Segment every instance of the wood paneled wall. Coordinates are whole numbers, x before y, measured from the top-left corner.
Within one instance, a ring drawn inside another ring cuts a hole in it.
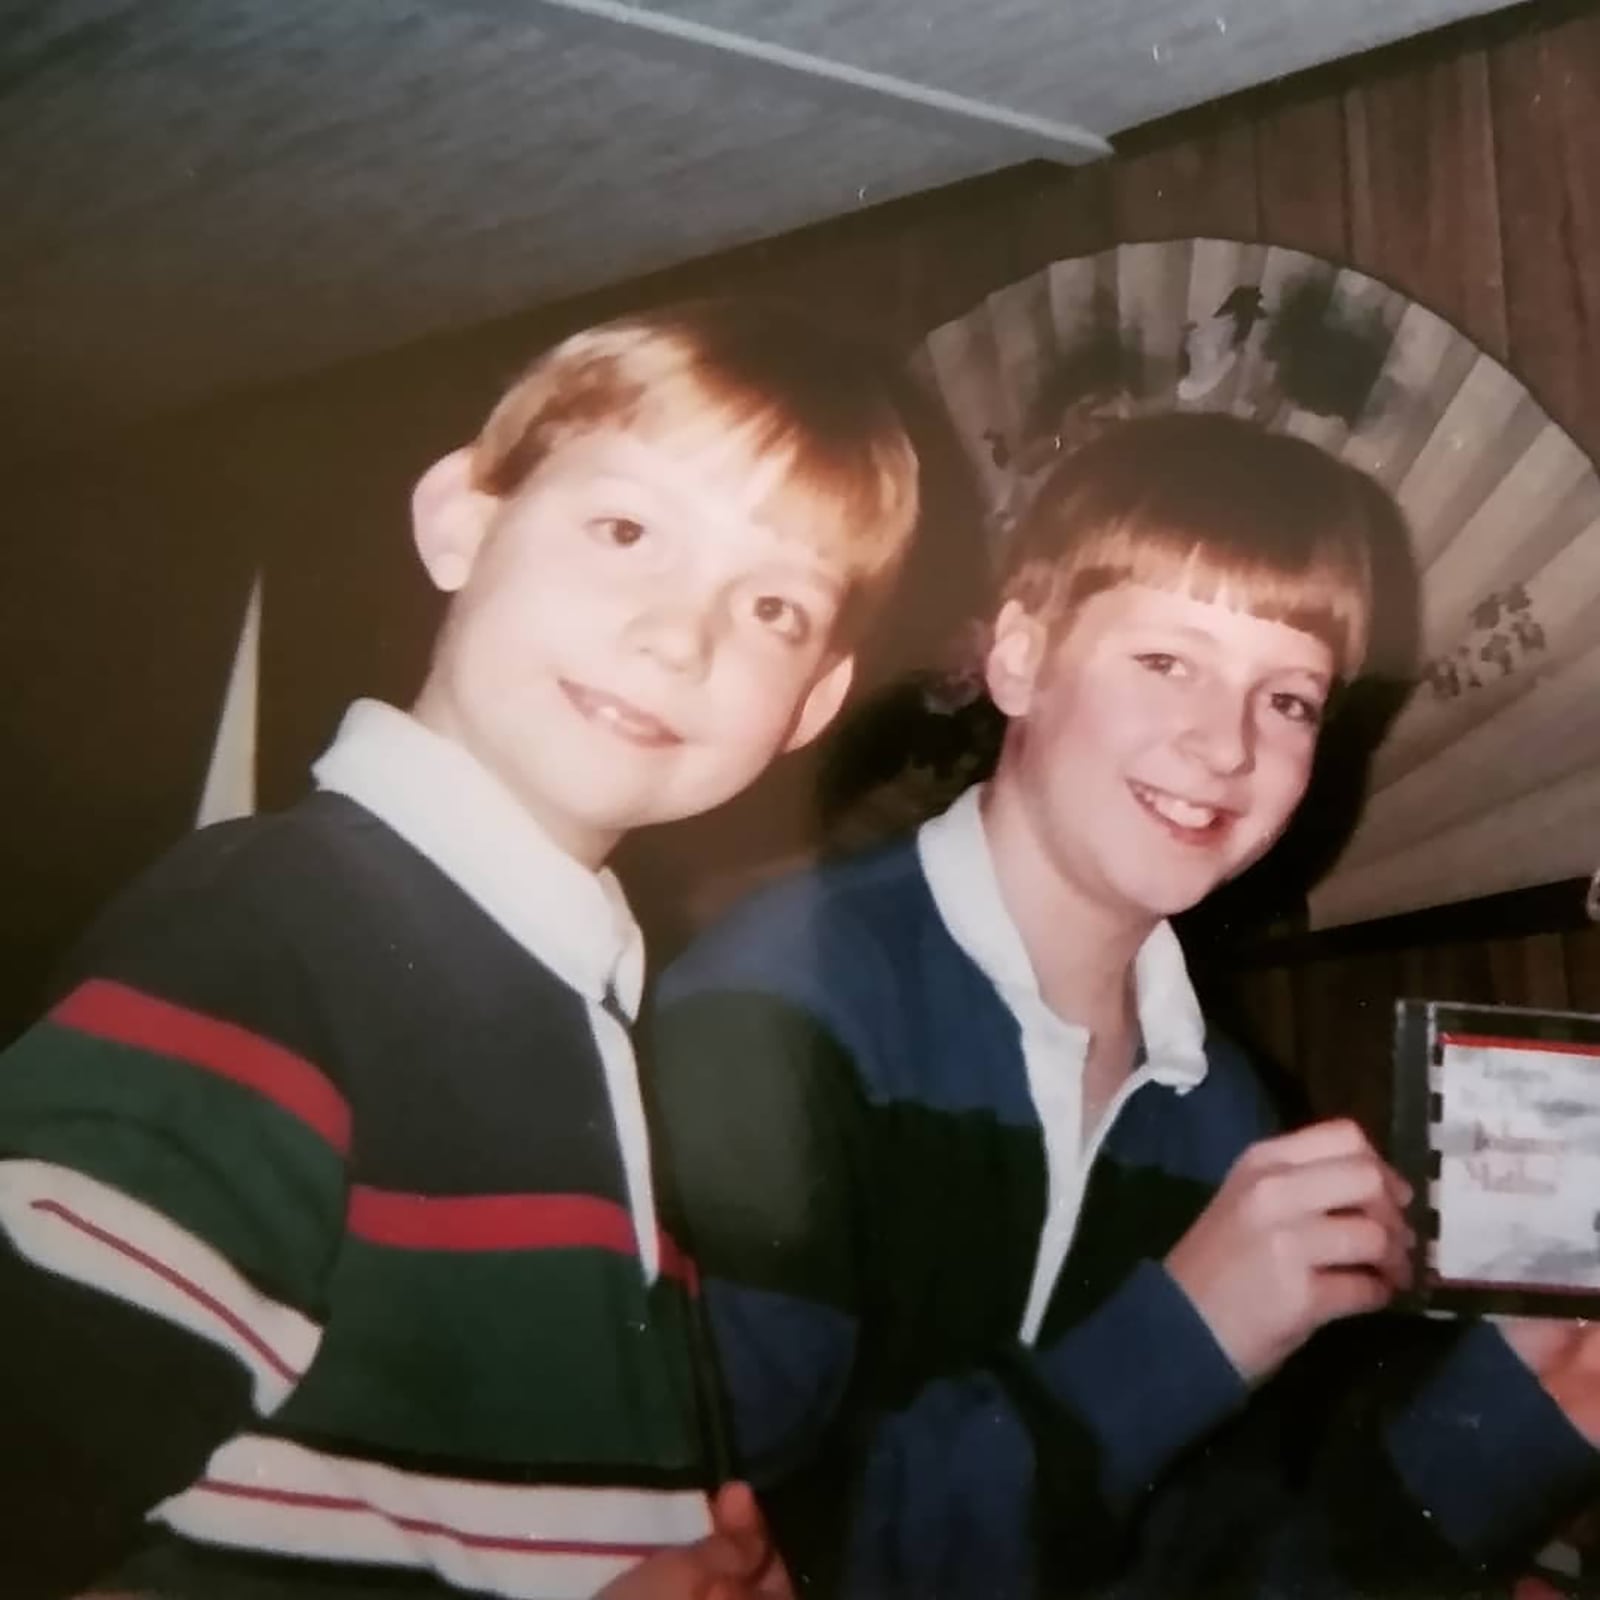
[[[8,910],[0,960],[0,1034],[24,1020],[51,961],[104,893],[189,824],[231,639],[252,567],[268,574],[262,762],[265,800],[290,797],[348,697],[366,691],[405,699],[416,686],[436,610],[407,553],[404,496],[430,454],[471,434],[485,405],[529,351],[566,327],[637,302],[717,289],[764,290],[798,297],[903,348],[992,290],[1057,259],[1133,240],[1196,233],[1254,238],[1316,251],[1381,276],[1448,317],[1513,368],[1591,451],[1600,454],[1600,10],[1538,4],[1252,93],[1125,139],[1117,159],[1073,171],[1038,165],[868,212],[589,298],[368,361],[140,432],[11,484],[12,525],[40,534],[17,542],[0,612],[7,682],[26,684],[8,741],[12,778],[0,864]],[[1316,1103],[1379,1117],[1388,1007],[1398,993],[1600,1007],[1600,934],[1554,931],[1490,942],[1448,940],[1250,970],[1223,997],[1258,1041],[1309,1085]],[[803,782],[765,787],[740,816],[792,813],[784,827],[803,828]],[[666,854],[646,841],[633,866],[648,887]],[[741,839],[738,816],[717,824],[720,845]]]
[[[1192,234],[1256,239],[1316,252],[1379,276],[1448,318],[1511,368],[1593,455],[1600,456],[1600,7],[1534,5],[1237,98],[1126,139],[1116,160],[1071,172],[1030,168],[895,216],[862,218],[858,228],[775,245],[736,266],[736,278],[806,295],[907,343],[992,290],[1057,259],[1123,242]],[[1554,911],[1549,930],[1503,937],[1458,937],[1436,920],[1422,943],[1398,935],[1363,952],[1335,951],[1218,975],[1217,1004],[1254,1043],[1300,1080],[1317,1110],[1353,1112],[1375,1126],[1386,1120],[1385,1072],[1394,999],[1404,995],[1600,1010],[1600,929],[1582,926],[1577,900]]]

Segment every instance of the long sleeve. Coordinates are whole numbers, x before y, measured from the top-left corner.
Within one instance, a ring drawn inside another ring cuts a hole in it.
[[[1277,1128],[1264,1089],[1238,1053],[1211,1039],[1206,1079],[1185,1096],[1147,1087],[1130,1098],[1092,1170],[1073,1241],[1036,1345],[1017,1336],[1045,1206],[1043,1141],[1018,1057],[1017,1026],[976,968],[953,959],[892,855],[843,875],[802,880],[759,897],[694,949],[664,981],[654,1021],[653,1099],[682,1229],[700,1262],[740,1466],[764,1492],[791,1564],[816,1592],[866,1596],[1181,1595],[1323,1596],[1469,1592],[1538,1544],[1594,1475],[1594,1455],[1491,1328],[1441,1330],[1392,1316],[1328,1330],[1261,1389],[1249,1394],[1198,1314],[1160,1264],[1246,1148]]]
[[[1317,1595],[1473,1594],[1504,1589],[1580,1500],[1600,1490],[1600,1459],[1491,1325],[1469,1321],[1445,1323],[1385,1314],[1325,1330],[1260,1404],[1263,1412],[1274,1410],[1287,1439],[1279,1459],[1299,1459],[1297,1491],[1262,1538],[1257,1589]]]
[[[88,942],[54,1008],[0,1056],[0,1386],[0,1562],[10,1595],[70,1594],[118,1560],[153,1507],[200,1478],[219,1443],[281,1406],[318,1348],[321,1284],[341,1231],[348,1110],[313,1054],[315,1025],[292,960],[254,904],[216,892],[197,899],[187,885],[176,894],[146,890],[127,899]]]
[[[964,1595],[1006,1592],[1007,1576],[1030,1570],[1035,1547],[1067,1529],[1080,1574],[1113,1562],[1132,1513],[1171,1460],[1242,1401],[1243,1385],[1183,1295],[1154,1262],[1137,1267],[1087,1316],[1034,1350],[1000,1327],[931,1358],[940,1330],[922,1327],[924,1349],[912,1349],[918,1280],[941,1272],[941,1244],[901,1213],[907,1192],[895,1182],[895,1158],[914,1150],[937,1162],[918,1108],[873,1106],[845,1049],[816,1019],[779,1000],[746,992],[699,996],[662,1007],[654,1034],[654,1095],[664,1157],[702,1274],[742,1469],[770,1494],[775,1520],[802,1575],[854,1595]],[[844,1550],[842,1571],[831,1566],[833,1548]]]

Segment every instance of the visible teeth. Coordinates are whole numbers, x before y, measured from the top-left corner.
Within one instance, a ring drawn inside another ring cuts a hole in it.
[[[649,719],[635,714],[612,702],[601,700],[595,705],[594,713],[599,720],[633,735],[652,735],[660,731],[657,725]]]
[[[1197,829],[1208,827],[1213,823],[1218,815],[1217,809],[1192,803],[1176,797],[1165,795],[1147,789],[1142,791],[1147,804],[1160,815],[1182,827]]]

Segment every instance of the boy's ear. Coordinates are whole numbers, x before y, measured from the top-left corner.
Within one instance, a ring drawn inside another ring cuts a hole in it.
[[[992,640],[985,664],[985,681],[996,708],[1009,718],[1027,714],[1048,649],[1048,628],[1017,601],[1012,599],[1003,606],[996,620]]]
[[[784,753],[796,750],[811,742],[822,733],[835,718],[849,690],[855,667],[854,655],[846,654],[834,662],[813,685],[801,707],[793,730],[784,746]]]
[[[449,594],[461,588],[468,580],[499,502],[496,498],[474,488],[471,479],[472,449],[464,446],[436,462],[422,476],[411,495],[413,538],[424,566],[436,588]]]

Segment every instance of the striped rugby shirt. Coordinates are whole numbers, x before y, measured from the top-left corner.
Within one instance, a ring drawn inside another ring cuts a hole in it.
[[[1084,1033],[1048,1015],[995,880],[973,790],[915,837],[784,880],[753,895],[664,974],[651,1030],[659,1157],[676,1176],[676,1226],[698,1259],[742,1469],[761,1487],[790,1567],[820,1590],[870,1600],[1018,1600],[1025,1596],[1462,1594],[1596,1476],[1597,1457],[1495,1332],[1377,1319],[1328,1332],[1253,1397],[1160,1261],[1202,1212],[1245,1147],[1277,1130],[1274,1110],[1242,1053],[1203,1027],[1171,930],[1158,929],[1135,962],[1142,1063],[1091,1139],[1077,1122]]]
[[[539,1597],[587,1596],[653,1549],[697,1539],[708,1527],[688,1263],[656,1224],[642,1110],[626,1027],[641,984],[638,933],[615,885],[558,853],[480,767],[400,712],[358,703],[317,773],[323,790],[286,812],[199,832],[112,907],[85,944],[60,1003],[0,1058],[0,1401],[3,1492],[0,1593],[70,1593],[134,1535],[119,1583],[165,1596],[466,1593]]]

